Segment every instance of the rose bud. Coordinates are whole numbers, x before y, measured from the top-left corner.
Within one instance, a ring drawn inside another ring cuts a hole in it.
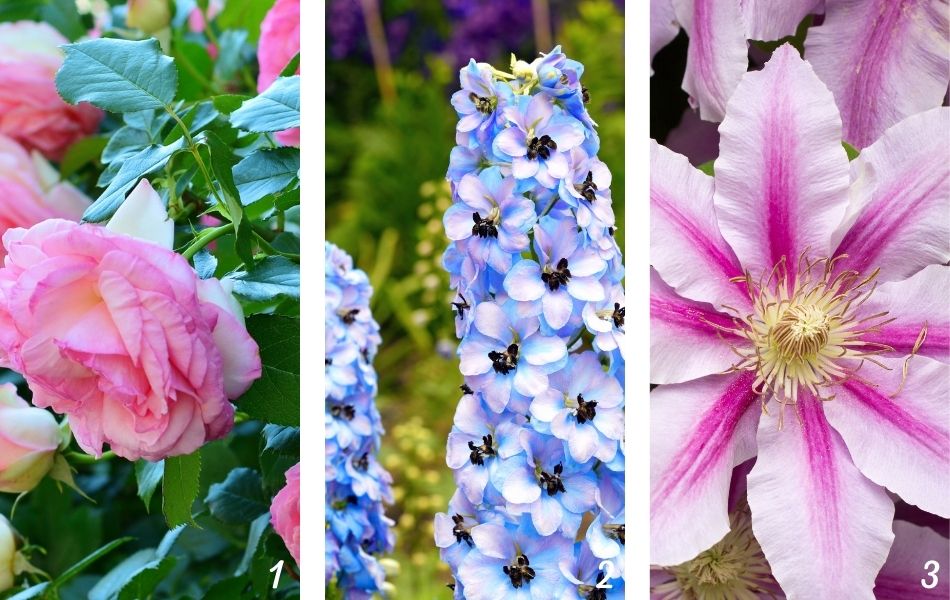
[[[0,492],[13,493],[20,493],[32,490],[52,468],[55,454],[60,441],[59,427],[52,414],[42,409],[34,407],[18,396],[14,384],[7,383],[0,386]]]
[[[171,14],[168,0],[129,0],[127,4],[127,15],[126,22],[128,26],[138,29],[148,34],[152,34],[165,28],[170,24]]]

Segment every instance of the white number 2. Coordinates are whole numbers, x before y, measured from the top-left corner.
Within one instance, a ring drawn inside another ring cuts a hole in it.
[[[940,567],[939,563],[935,560],[930,560],[925,563],[924,567],[930,580],[929,582],[921,578],[921,584],[924,589],[934,589],[938,584],[938,580],[937,573]]]
[[[602,580],[596,583],[595,587],[599,589],[612,589],[612,585],[606,582],[610,579],[614,577],[613,571],[614,565],[612,561],[608,560],[603,560],[599,566],[599,570],[604,572],[604,576]]]
[[[279,580],[283,569],[284,564],[284,560],[280,560],[268,571],[274,573],[275,573],[274,581],[272,589],[277,589],[279,584]]]

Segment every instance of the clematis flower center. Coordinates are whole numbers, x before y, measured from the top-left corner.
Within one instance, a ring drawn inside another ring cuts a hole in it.
[[[742,358],[730,371],[748,370],[757,373],[754,385],[757,393],[763,394],[764,402],[773,397],[782,405],[797,403],[800,388],[805,388],[817,398],[827,401],[834,398],[821,393],[823,389],[851,378],[865,362],[881,366],[873,357],[893,349],[882,344],[863,340],[863,336],[892,321],[887,312],[870,315],[859,314],[859,309],[873,294],[879,269],[865,276],[855,271],[836,269],[835,264],[846,256],[813,260],[802,255],[796,273],[791,278],[784,259],[775,266],[765,280],[753,281],[749,274],[733,280],[745,284],[753,304],[753,311],[745,316],[732,307],[724,307],[734,315],[735,329],[712,325],[718,329],[744,338],[748,343],[733,347]],[[923,340],[925,329],[918,340],[917,349]]]
[[[550,474],[542,470],[539,477],[541,487],[545,489],[546,493],[550,496],[554,496],[559,492],[567,492],[560,475],[563,473],[563,467],[561,463],[558,463],[553,470],[553,474]]]
[[[464,523],[464,518],[461,514],[456,514],[451,517],[454,523],[453,532],[458,543],[465,542],[467,543],[469,547],[473,547],[473,539],[468,529],[465,528]]]
[[[506,375],[517,367],[518,362],[519,348],[517,344],[512,343],[508,346],[507,350],[503,352],[491,351],[488,353],[488,357],[492,362],[492,366],[495,372]]]
[[[527,155],[527,159],[536,159],[539,157],[546,160],[550,157],[552,151],[557,150],[557,145],[553,139],[548,135],[543,135],[540,137],[532,137],[528,144]]]
[[[497,207],[493,207],[486,218],[482,218],[479,212],[473,213],[472,218],[474,223],[471,234],[483,238],[497,238],[498,234],[497,227],[500,221],[500,212]]]
[[[528,583],[535,578],[535,571],[530,566],[529,560],[527,556],[519,553],[514,564],[502,566],[504,573],[509,576],[513,587],[517,589]]]
[[[571,273],[568,267],[569,264],[567,258],[561,258],[554,269],[549,266],[545,266],[544,270],[541,274],[541,278],[551,291],[557,291],[561,285],[566,285],[569,281],[571,277]]]
[[[497,98],[493,97],[481,97],[473,92],[468,95],[478,112],[485,114],[491,114],[494,110],[497,103]]]
[[[584,181],[580,185],[575,185],[575,189],[591,204],[595,199],[595,193],[598,189],[597,185],[593,182],[592,175],[592,171],[589,171]]]
[[[471,441],[468,442],[468,446],[470,450],[470,461],[473,465],[480,466],[484,466],[484,457],[493,456],[496,454],[493,448],[493,438],[491,434],[488,434],[482,437],[482,446],[477,446]]]

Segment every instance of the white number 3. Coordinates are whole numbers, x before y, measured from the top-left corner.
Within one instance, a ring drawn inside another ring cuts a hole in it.
[[[930,560],[925,563],[924,567],[930,580],[921,579],[921,584],[924,589],[934,589],[938,584],[938,580],[937,573],[940,567],[939,563],[935,560]]]
[[[275,573],[272,589],[277,589],[279,584],[279,580],[284,566],[284,561],[280,560],[268,571],[274,573]]]
[[[596,583],[595,588],[600,589],[612,589],[612,585],[605,582],[614,577],[613,571],[614,567],[613,561],[608,560],[603,560],[598,567],[600,571],[605,572],[602,580]]]

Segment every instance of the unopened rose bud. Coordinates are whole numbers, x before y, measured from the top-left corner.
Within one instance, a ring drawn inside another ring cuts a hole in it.
[[[127,17],[126,22],[128,26],[138,29],[146,33],[151,34],[167,27],[171,19],[170,9],[168,0],[129,0],[127,6]]]
[[[42,409],[32,406],[18,396],[14,385],[9,383],[0,386],[0,492],[20,493],[32,490],[52,468],[56,451],[61,439],[58,425],[52,414]],[[0,571],[0,583],[4,580]]]
[[[16,540],[11,526],[5,517],[0,514],[0,593],[12,588],[14,584],[14,577],[15,573],[14,568],[16,553]]]

